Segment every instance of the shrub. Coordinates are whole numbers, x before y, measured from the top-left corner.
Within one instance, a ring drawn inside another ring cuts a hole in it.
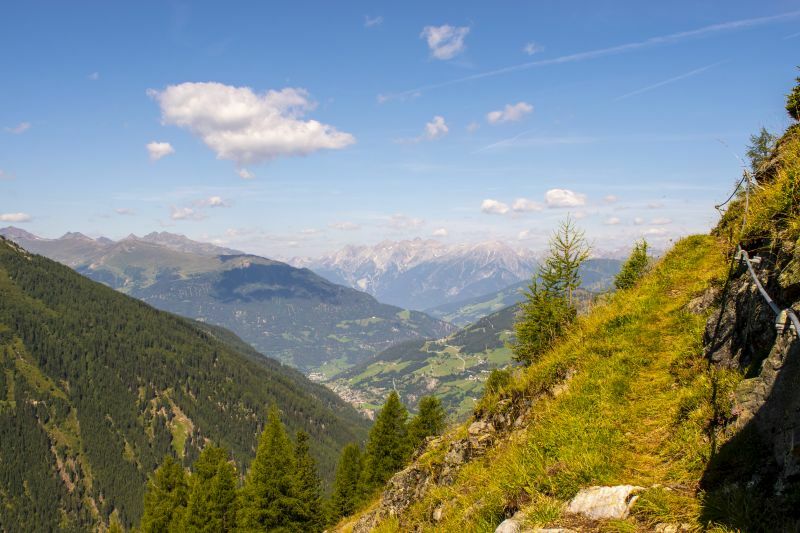
[[[635,244],[630,256],[624,264],[615,279],[615,287],[619,290],[627,289],[633,287],[644,274],[647,269],[649,261],[647,254],[648,245],[646,241],[643,239]]]

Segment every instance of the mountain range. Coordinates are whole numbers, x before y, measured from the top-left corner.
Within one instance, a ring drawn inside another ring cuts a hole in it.
[[[290,260],[292,265],[309,268],[330,281],[362,290],[374,296],[380,301],[409,309],[422,310],[496,292],[521,281],[530,279],[538,266],[533,251],[517,250],[501,242],[492,242],[470,245],[447,245],[435,240],[414,239],[401,241],[384,241],[372,246],[347,246],[338,251],[315,259],[297,258]]]
[[[0,495],[0,529],[17,531],[104,530],[113,514],[127,529],[139,522],[146,479],[167,453],[189,464],[209,441],[229,448],[240,470],[250,461],[269,406],[277,405],[289,430],[309,433],[311,448],[325,480],[331,482],[337,456],[344,444],[365,438],[367,422],[327,388],[312,383],[299,372],[259,354],[228,330],[188,320],[156,309],[84,277],[65,266],[30,252],[0,237]]]
[[[325,367],[347,368],[396,343],[407,339],[439,337],[453,331],[454,327],[422,313],[380,303],[367,293],[333,283],[304,268],[296,268],[287,264],[167,233],[152,233],[143,237],[129,236],[118,241],[102,238],[94,239],[78,233],[68,233],[58,239],[44,239],[14,227],[1,229],[0,233],[27,249],[68,265],[86,276],[144,301],[160,309],[231,329],[263,354],[280,360],[306,372]]]

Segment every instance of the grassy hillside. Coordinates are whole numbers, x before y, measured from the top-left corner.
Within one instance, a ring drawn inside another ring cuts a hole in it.
[[[291,431],[303,429],[311,435],[312,448],[324,477],[330,480],[338,453],[345,443],[364,438],[366,422],[326,388],[311,383],[298,372],[248,350],[229,332],[220,329],[204,330],[189,321],[156,309],[87,279],[61,264],[33,255],[0,238],[0,484],[0,529],[14,531],[40,531],[57,529],[89,529],[108,520],[113,512],[129,527],[140,517],[145,479],[166,454],[174,454],[188,464],[206,441],[217,443],[231,450],[240,467],[249,463],[267,407],[276,403]]]
[[[526,424],[507,435],[493,437],[488,453],[471,461],[459,470],[452,484],[435,484],[398,518],[383,520],[382,530],[491,531],[507,516],[521,509],[526,513],[529,526],[597,527],[562,515],[563,506],[580,488],[595,485],[635,484],[648,487],[631,518],[606,525],[609,530],[628,531],[652,529],[657,522],[698,523],[702,505],[696,489],[715,442],[708,430],[719,415],[729,411],[730,392],[738,379],[738,372],[713,369],[703,356],[702,333],[707,316],[688,311],[689,302],[723,279],[726,264],[721,246],[711,237],[691,237],[680,242],[635,289],[619,292],[580,320],[568,336],[529,368],[520,371],[511,386],[498,395],[485,397],[476,411],[478,419],[523,414]],[[430,446],[414,465],[436,477],[452,445],[467,436],[466,426],[461,426]],[[434,509],[441,509],[441,521],[432,520]],[[342,531],[351,528],[356,520],[341,525]]]

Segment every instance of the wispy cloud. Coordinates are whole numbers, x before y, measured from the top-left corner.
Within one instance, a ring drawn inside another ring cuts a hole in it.
[[[471,28],[467,27],[456,27],[445,24],[441,26],[426,26],[419,37],[426,40],[432,57],[442,60],[449,60],[461,53],[466,47],[464,41]]]
[[[630,92],[622,95],[614,99],[614,101],[620,101],[655,89],[696,75],[706,71],[725,62],[721,61],[695,69],[690,71],[656,83]]]
[[[525,54],[531,56],[544,50],[544,47],[534,42],[528,42],[522,49]]]
[[[4,131],[17,135],[23,133],[32,127],[29,122],[22,122],[17,125],[12,127],[6,127]]]
[[[786,40],[791,39],[798,37],[800,37],[800,32],[798,32],[786,36],[782,39]]]
[[[745,29],[783,21],[800,16],[800,11],[793,11],[772,16],[760,17],[715,24],[702,27],[697,29],[648,38],[645,40],[571,54],[548,59],[527,62],[482,72],[459,78],[432,84],[392,94],[382,96],[384,100],[409,97],[414,94],[480,79],[492,77],[538,67],[583,61],[658,46],[672,44],[696,38],[700,38],[720,33]]]
[[[0,222],[6,222],[19,223],[31,221],[32,217],[26,213],[18,212],[16,213],[4,213],[0,214]]]
[[[368,14],[364,18],[364,25],[366,28],[370,28],[381,25],[383,22],[383,17],[381,16],[370,17]]]

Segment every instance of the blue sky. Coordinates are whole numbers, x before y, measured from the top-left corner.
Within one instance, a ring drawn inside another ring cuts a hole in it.
[[[498,239],[517,246],[541,249],[555,223],[571,212],[600,250],[617,249],[644,235],[657,245],[684,234],[707,230],[716,219],[713,203],[725,198],[742,167],[735,154],[743,154],[749,135],[763,126],[778,133],[789,123],[782,106],[800,64],[800,1],[585,2],[373,2],[191,3],[27,2],[4,6],[0,25],[0,225],[12,224],[50,238],[71,230],[114,238],[153,231],[172,231],[274,257],[320,254],[349,243],[420,237],[456,243]]]

